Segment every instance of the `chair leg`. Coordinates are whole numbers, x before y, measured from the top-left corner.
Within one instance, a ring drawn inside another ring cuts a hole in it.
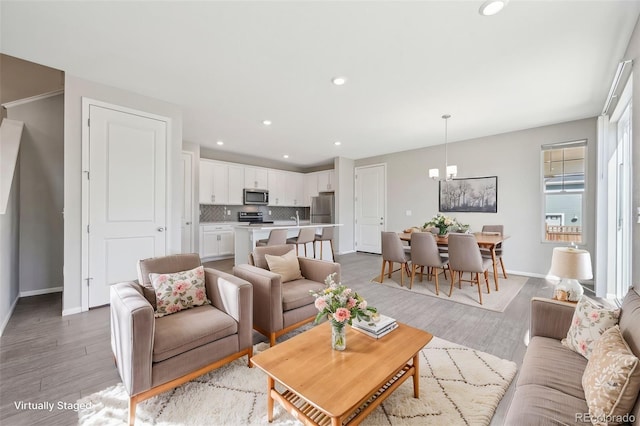
[[[383,259],[382,262],[382,266],[380,278],[380,283],[382,283],[384,279],[385,268],[387,261]]]
[[[409,289],[412,289],[412,287],[414,280],[417,266],[416,264],[412,264],[411,268],[411,272],[410,279]]]
[[[135,425],[136,408],[137,402],[135,397],[130,397],[128,406],[129,410],[129,414],[128,423],[131,426]]]
[[[449,297],[451,297],[455,282],[456,271],[450,270],[450,274],[451,280],[450,288]]]
[[[393,268],[393,263],[392,261],[388,261],[389,265],[388,279],[389,278],[393,277],[392,276]]]
[[[446,269],[444,267],[442,268],[445,280],[446,278],[447,280],[447,274],[446,270],[448,269],[450,269],[447,263],[446,268]]]
[[[316,256],[316,242],[315,240],[312,242],[313,246],[313,257],[315,260]],[[321,243],[321,250],[322,248],[322,241]],[[321,255],[322,257],[322,254]]]
[[[248,349],[247,359],[249,368],[253,368],[253,363],[252,365],[251,359],[253,356],[253,346],[251,345]]]
[[[270,343],[270,347],[272,347],[276,345],[276,334],[275,332],[271,332],[269,336]]]
[[[439,272],[438,274],[437,268],[431,267],[433,268],[431,268],[435,276],[435,283],[436,295],[439,295],[439,276],[438,278]]]
[[[476,271],[475,276],[475,280],[477,283],[479,298],[479,302],[482,306],[482,294],[481,287],[479,281],[479,275]]]
[[[304,252],[306,258],[307,256],[307,243],[304,243]]]
[[[400,266],[401,278],[401,287],[405,286],[404,285],[403,282],[404,278],[405,266],[407,265],[406,263],[402,264],[401,262]]]
[[[424,267],[425,266],[421,266],[420,269],[420,279],[421,283],[423,281]],[[429,280],[429,268],[427,268],[427,272],[428,278]]]
[[[335,253],[334,251],[332,239],[330,241],[329,239],[330,246],[332,257],[332,261],[334,261],[334,253]]]
[[[504,264],[503,259],[504,258],[500,257],[500,262],[503,274],[503,277],[506,279],[508,279],[505,268]]]
[[[484,276],[487,289],[487,293],[490,294],[489,276],[488,270],[485,270],[484,272]]]

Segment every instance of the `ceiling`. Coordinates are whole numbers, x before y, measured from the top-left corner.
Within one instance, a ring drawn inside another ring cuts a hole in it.
[[[0,4],[0,48],[3,53],[62,70],[75,76],[174,103],[183,109],[183,140],[221,151],[289,162],[294,167],[312,167],[329,163],[336,155],[356,159],[444,143],[443,114],[450,113],[448,140],[452,142],[595,116],[601,112],[616,68],[622,58],[640,12],[640,1],[534,1],[512,0],[500,14],[486,18],[477,12],[483,1],[256,1],[32,2],[3,0]],[[332,85],[331,78],[344,75],[348,82],[342,86]],[[266,118],[272,121],[271,127],[261,124]]]

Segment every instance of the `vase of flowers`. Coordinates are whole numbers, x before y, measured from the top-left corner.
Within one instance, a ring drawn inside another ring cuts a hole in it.
[[[424,224],[424,228],[438,228],[438,236],[446,236],[448,232],[451,227],[457,224],[455,218],[448,217],[440,213],[432,217],[430,221],[429,221]]]
[[[336,273],[327,276],[325,282],[326,288],[318,292],[310,292],[315,298],[315,306],[319,311],[314,322],[319,323],[325,316],[329,319],[332,331],[331,338],[331,344],[333,349],[342,351],[346,349],[346,331],[345,327],[347,324],[351,325],[353,319],[369,321],[372,314],[377,312],[376,308],[367,305],[367,302],[359,295],[340,283],[335,282]]]

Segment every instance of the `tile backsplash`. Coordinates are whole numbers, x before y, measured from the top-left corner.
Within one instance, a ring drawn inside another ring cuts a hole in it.
[[[300,220],[309,220],[310,216],[310,207],[285,207],[263,206],[234,206],[208,205],[200,204],[200,222],[219,222],[228,221],[235,222],[238,218],[238,212],[243,211],[248,211],[252,212],[259,211],[263,212],[263,220],[268,221],[273,221],[288,220],[296,215],[296,209],[299,213]]]

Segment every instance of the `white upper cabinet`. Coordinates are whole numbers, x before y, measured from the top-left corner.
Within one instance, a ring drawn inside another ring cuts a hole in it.
[[[285,172],[277,170],[269,170],[268,173],[269,206],[285,206]]]
[[[244,188],[261,189],[268,189],[268,169],[253,167],[244,166]]]
[[[318,184],[318,192],[330,191],[334,191],[334,183],[335,177],[334,170],[326,170],[328,171],[317,172]]]
[[[302,173],[290,172],[285,172],[285,205],[290,206],[304,206],[304,176]]]
[[[317,173],[309,173],[304,175],[304,205],[310,207],[312,197],[318,196],[318,182]]]
[[[204,159],[200,161],[200,187],[199,194],[200,204],[211,204],[222,205],[233,204],[242,205],[242,193],[244,177],[244,172],[243,167]]]

